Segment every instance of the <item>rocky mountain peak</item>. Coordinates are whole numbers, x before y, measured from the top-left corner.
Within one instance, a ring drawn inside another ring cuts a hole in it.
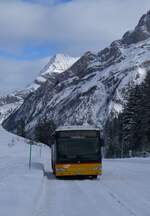
[[[148,11],[147,14],[144,14],[139,21],[138,26],[137,24],[136,29],[139,28],[144,31],[148,31],[146,32],[150,33],[150,11]]]
[[[54,73],[61,73],[65,71],[73,65],[79,58],[77,57],[75,58],[65,54],[55,54],[44,67],[40,72],[40,74],[39,75],[31,85],[29,85],[27,89],[31,89],[31,91],[33,91],[39,88],[41,84],[46,82],[49,77]]]
[[[141,41],[143,41],[149,38],[150,38],[150,11],[149,11],[141,17],[137,25],[133,31],[127,31],[124,35],[122,39],[123,44],[127,44],[128,45],[140,42]]]
[[[54,73],[59,73],[63,72],[73,65],[79,58],[78,57],[76,58],[70,56],[65,54],[55,54],[50,60],[47,65],[43,69],[40,73],[40,75],[45,76],[43,75],[49,74],[53,72]]]
[[[60,73],[66,70],[75,63],[78,59],[79,58],[75,58],[68,55],[59,53],[60,54],[55,54],[50,60],[48,63],[43,69],[40,73],[42,75],[50,74],[52,72]]]

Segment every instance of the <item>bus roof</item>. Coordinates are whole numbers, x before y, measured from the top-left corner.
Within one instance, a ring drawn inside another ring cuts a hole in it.
[[[62,126],[60,127],[59,127],[55,130],[56,132],[65,131],[100,131],[100,129],[98,128],[87,126]]]

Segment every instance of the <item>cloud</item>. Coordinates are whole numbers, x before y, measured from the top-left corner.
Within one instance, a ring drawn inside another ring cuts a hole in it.
[[[45,29],[45,27],[43,27],[44,21],[47,11],[47,9],[38,5],[34,4],[30,4],[25,2],[15,1],[6,1],[8,0],[0,2],[0,27],[1,31],[0,38],[0,45],[1,49],[13,51],[17,51],[21,49],[29,42],[32,43],[40,43],[46,40],[48,40],[48,36],[47,33],[44,33]]]
[[[114,40],[121,38],[124,33],[129,29],[133,29],[137,23],[140,17],[150,9],[150,0],[128,0],[124,1],[118,0],[74,0],[70,1],[64,0],[0,0],[0,56],[4,56],[0,58],[0,91],[5,90],[9,91],[24,87],[24,86],[32,81],[40,70],[44,62],[43,57],[47,55],[48,51],[51,55],[57,52],[63,52],[72,55],[81,56],[86,50],[98,51],[107,46]],[[21,58],[26,60],[20,60]],[[30,59],[36,59],[33,61]]]
[[[23,52],[24,47],[31,43],[37,45],[37,46],[48,43],[57,43],[62,51],[65,51],[65,47],[71,54],[80,54],[87,50],[99,50],[107,45],[114,40],[121,37],[124,32],[129,29],[132,29],[136,24],[141,15],[147,11],[150,7],[150,0],[128,0],[124,1],[116,0],[74,0],[64,4],[55,4],[56,0],[43,0],[45,1],[37,0],[28,1],[10,0],[2,0],[0,3],[0,27],[1,31],[0,38],[0,44],[1,50],[4,50],[12,52]]]
[[[30,61],[21,61],[3,58],[0,58],[0,94],[3,93],[10,92],[14,91],[18,89],[22,89],[33,81],[45,64],[47,64],[49,57],[38,60]]]

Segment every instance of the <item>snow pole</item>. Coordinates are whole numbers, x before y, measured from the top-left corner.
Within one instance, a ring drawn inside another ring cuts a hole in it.
[[[31,164],[32,152],[32,143],[30,143],[30,147],[29,160],[29,169],[31,169]]]

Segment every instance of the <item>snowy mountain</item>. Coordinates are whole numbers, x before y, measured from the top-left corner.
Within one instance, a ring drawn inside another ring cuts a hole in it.
[[[46,82],[49,77],[56,73],[61,73],[66,70],[73,64],[78,60],[78,58],[74,58],[67,55],[61,54],[56,54],[56,55],[52,57],[48,63],[40,72],[39,76],[35,79],[33,83],[28,86],[24,89],[19,91],[17,91],[11,94],[5,95],[0,95],[0,123],[2,123],[4,119],[5,119],[16,110],[21,106],[25,98],[31,93],[37,90],[42,84]]]
[[[79,58],[75,58],[68,55],[62,54],[57,54],[53,56],[48,63],[40,72],[39,76],[35,79],[33,83],[26,88],[26,90],[33,91],[37,90],[41,85],[47,81],[47,79],[51,77],[51,74],[57,73],[61,73],[63,72],[73,65]]]
[[[128,93],[131,86],[141,83],[144,79],[146,74],[150,69],[150,11],[147,14],[143,15],[138,24],[133,31],[129,31],[119,40],[115,41],[108,47],[97,53],[87,52],[71,67],[63,73],[51,73],[46,83],[40,86],[38,90],[28,97],[20,108],[4,122],[4,126],[9,130],[16,132],[16,127],[20,119],[24,120],[28,134],[33,135],[34,129],[38,121],[46,116],[50,119],[53,119],[57,125],[93,125],[102,128],[109,115],[115,115],[122,110],[127,98]]]

